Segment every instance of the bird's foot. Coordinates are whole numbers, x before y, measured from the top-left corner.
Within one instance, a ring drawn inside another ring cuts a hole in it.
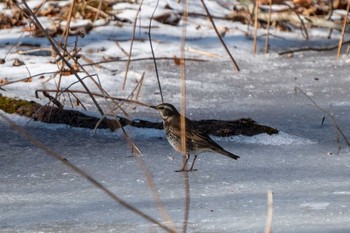
[[[189,169],[185,170],[187,169],[175,170],[175,172],[193,172],[198,170],[196,169],[194,169],[190,168],[192,169]]]
[[[173,172],[183,172],[187,170],[182,169],[180,170],[176,170]]]

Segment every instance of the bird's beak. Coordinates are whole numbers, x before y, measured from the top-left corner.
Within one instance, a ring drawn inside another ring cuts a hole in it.
[[[150,108],[157,109],[157,106],[154,106],[153,105],[149,106]]]

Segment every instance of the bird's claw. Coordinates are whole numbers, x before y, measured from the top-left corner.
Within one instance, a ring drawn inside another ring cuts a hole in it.
[[[180,169],[182,170],[175,170],[175,172],[193,172],[198,170],[196,169],[186,169],[188,170],[184,169]]]

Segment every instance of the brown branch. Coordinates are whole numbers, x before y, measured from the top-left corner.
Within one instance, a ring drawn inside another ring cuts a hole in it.
[[[201,2],[213,27],[221,43],[229,56],[235,67],[237,71],[240,71],[240,69],[238,65],[230,52],[226,44],[223,40],[221,35],[218,30],[212,17],[205,3],[204,4],[204,0],[201,0]]]

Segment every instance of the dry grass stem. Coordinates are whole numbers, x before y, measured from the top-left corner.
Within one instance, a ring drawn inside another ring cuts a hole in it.
[[[308,100],[312,102],[312,104],[316,107],[321,111],[324,113],[330,118],[333,125],[337,132],[337,134],[339,133],[345,142],[348,147],[350,147],[350,143],[349,141],[339,126],[337,122],[335,117],[334,116],[332,112],[327,111],[321,107],[308,95],[300,88],[299,87],[295,87],[296,92],[297,91],[299,90]]]
[[[49,48],[36,48],[38,49],[22,50],[17,51],[17,54],[24,55],[30,55],[34,53],[43,52],[51,52],[51,49]]]
[[[130,59],[131,62],[135,62],[152,60],[153,62],[154,58],[156,60],[166,60],[164,61],[172,60],[175,58],[173,57],[154,57],[156,58],[150,57],[146,57],[144,58],[138,58]],[[119,62],[124,62],[128,61],[128,59],[124,59],[116,58],[114,59],[110,59],[97,62],[93,62],[89,64],[85,64],[81,65],[84,67],[87,66],[91,66],[93,65],[106,63]],[[208,60],[201,59],[195,58],[186,58],[183,60],[187,61],[200,62],[208,62]]]
[[[139,82],[138,83],[137,87],[138,85],[138,87],[135,99],[138,100],[140,95],[142,86],[143,86],[143,82],[145,75],[145,71],[142,75],[142,76]]]
[[[94,61],[82,54],[79,54],[81,58],[82,59],[88,63],[88,65],[92,64],[92,65],[90,66],[95,66],[100,69],[105,69],[111,71],[111,70],[97,63],[98,64],[94,64],[92,63],[94,63]]]
[[[135,16],[134,21],[133,27],[132,36],[130,43],[129,53],[128,54],[128,58],[126,66],[125,75],[122,87],[122,90],[125,90],[126,83],[131,60],[133,45],[135,37],[136,28],[137,22],[138,17],[141,10],[141,6],[143,5],[143,0],[142,1],[140,4]]]
[[[75,6],[75,1],[73,1],[70,8],[69,7],[69,12],[67,18],[67,23],[65,28],[62,34],[62,36],[61,40],[64,40],[64,45],[63,43],[62,48],[64,48],[64,55],[62,56],[66,56],[67,48],[69,33],[70,26],[72,18],[73,10],[73,9]],[[62,75],[62,71],[64,70],[65,66],[65,64],[63,60],[60,68],[59,69],[60,71],[57,86],[57,92],[58,90],[60,90]],[[59,98],[58,93],[58,92],[56,94],[56,98]],[[58,62],[55,63],[59,66]],[[61,44],[61,43],[62,42],[58,43]]]
[[[103,98],[112,99],[115,101],[120,101],[135,104],[147,107],[149,107],[152,105],[145,103],[139,101],[126,98],[119,97],[105,96],[105,95],[93,92],[91,92],[95,97],[99,97]],[[58,92],[61,94],[62,94],[66,92],[71,94],[75,93],[84,94],[89,94],[85,91],[79,90],[71,90],[67,88]],[[36,93],[45,91],[48,92],[57,92],[57,90],[43,89],[39,89],[35,91]]]
[[[253,50],[253,54],[256,54],[257,46],[257,36],[258,20],[258,10],[260,2],[260,0],[256,0],[255,4],[254,19],[254,35]]]
[[[210,57],[220,58],[223,56],[220,56],[220,55],[205,51],[195,49],[191,48],[185,48],[187,51],[195,53],[202,55],[204,55]]]
[[[213,19],[205,3],[204,4],[204,0],[201,0],[201,2],[206,12],[208,17],[209,17],[211,23],[220,41],[230,58],[233,63],[236,70],[239,71],[240,71],[240,69],[238,65],[230,52],[226,44],[223,40],[221,35],[217,28]]]
[[[144,177],[146,177],[147,182],[148,186],[151,190],[152,196],[155,202],[159,213],[163,220],[166,224],[168,228],[172,229],[173,232],[178,232],[178,231],[175,224],[162,201],[158,191],[158,189],[154,181],[153,176],[149,169],[148,169],[141,156],[136,156],[137,161],[142,170]],[[137,149],[139,148],[134,148]]]
[[[141,91],[141,87],[143,83],[144,75],[145,77],[145,72],[143,72],[139,82],[138,81],[134,88],[130,93],[127,98],[128,99],[132,99],[134,97],[135,93],[136,92],[137,92],[136,95],[137,96],[136,99],[137,101],[140,91]]]
[[[153,63],[154,61],[155,73],[156,75],[159,92],[160,92],[161,102],[164,103],[163,93],[162,90],[159,76],[157,64],[153,48],[152,37],[151,38],[152,21],[154,17],[154,15],[157,9],[159,4],[159,0],[157,0],[157,1],[156,5],[149,22],[149,29],[148,33],[149,41],[152,55]]]
[[[272,233],[272,227],[273,211],[273,193],[272,191],[268,191],[267,194],[267,207],[268,205],[267,212],[267,221],[266,226],[265,233]]]
[[[269,6],[268,17],[267,22],[266,37],[265,49],[265,53],[268,53],[269,51],[269,34],[271,19],[271,12],[272,4],[272,0],[269,0]]]
[[[100,0],[100,1],[99,5],[100,4],[99,8],[91,7],[93,6],[88,5],[84,6],[87,7],[85,8],[92,11],[96,13],[94,21],[96,21],[96,20],[100,15],[107,20],[111,19],[110,18],[110,16],[101,10],[100,11],[102,0]]]
[[[350,0],[348,0],[346,14],[344,17],[343,25],[341,35],[339,41],[338,48],[337,57],[338,61],[340,58],[341,51],[343,43],[344,36],[345,30],[347,23],[350,7]]]
[[[119,125],[118,128],[121,128],[124,135],[125,139],[129,145],[132,149],[132,153],[136,158],[139,166],[143,172],[144,176],[146,178],[148,186],[151,190],[152,196],[156,204],[161,217],[162,217],[164,222],[166,222],[168,227],[173,231],[171,232],[177,232],[177,230],[174,222],[167,211],[159,195],[158,190],[154,181],[152,174],[145,164],[141,156],[142,152],[141,151],[128,135],[124,128],[120,123],[121,122],[117,121]],[[96,124],[95,131],[98,126],[98,125],[102,123],[102,118],[106,118],[107,116],[108,115],[104,115],[100,120],[98,124]],[[118,119],[117,116],[114,116],[115,119]]]
[[[130,60],[131,62],[131,58],[129,58],[130,57],[130,53],[129,53],[120,45],[119,41],[116,41],[117,47],[123,52],[121,53],[125,53],[123,54],[128,57],[128,58],[128,62]]]
[[[28,77],[23,78],[16,80],[4,82],[5,83],[0,84],[0,87],[9,85],[14,84],[20,82],[25,82],[30,79],[32,78],[39,77],[39,78],[43,76],[44,75],[54,75],[60,72],[58,71],[54,71],[52,72],[48,72],[36,74]]]
[[[43,27],[38,19],[27,4],[25,0],[21,0],[27,12],[29,12],[31,19],[37,24],[40,29],[45,35],[46,39],[47,38],[56,54],[59,56],[72,73],[78,80],[89,95],[91,99],[94,103],[101,115],[104,115],[104,112],[94,97],[91,93],[88,87],[83,81],[77,73],[73,66],[69,63],[61,52],[56,42],[46,31]]]
[[[102,7],[103,0],[99,0],[99,5],[98,5],[96,14],[93,21],[95,22],[98,18],[101,12],[102,16],[103,14],[106,19],[110,18],[109,17],[108,15],[101,11],[101,7]]]
[[[183,12],[182,19],[183,22],[181,39],[180,56],[180,65],[179,63],[180,68],[181,88],[181,116],[180,120],[181,136],[181,148],[182,154],[183,162],[184,164],[187,158],[186,149],[186,126],[185,122],[186,110],[186,84],[185,61],[185,52],[186,40],[187,30],[188,12],[188,8],[189,4],[188,0],[183,0],[182,3]],[[188,226],[190,207],[190,187],[189,178],[187,170],[187,164],[184,168],[186,171],[183,172],[183,177],[185,193],[184,214],[184,218],[182,230],[183,233],[187,233]]]

